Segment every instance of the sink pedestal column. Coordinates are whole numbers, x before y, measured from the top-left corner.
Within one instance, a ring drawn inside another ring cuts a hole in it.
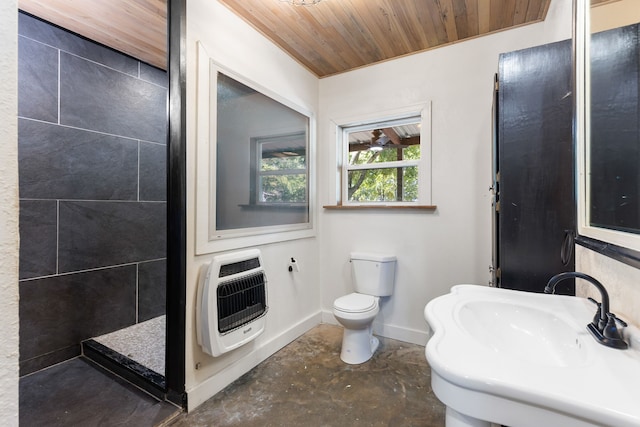
[[[460,413],[451,408],[447,406],[446,409],[446,427],[491,427],[492,424],[489,422],[470,417]]]

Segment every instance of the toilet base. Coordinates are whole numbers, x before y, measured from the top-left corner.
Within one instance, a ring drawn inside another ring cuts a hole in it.
[[[379,346],[379,342],[378,338],[372,335],[371,325],[367,328],[361,329],[344,329],[340,359],[347,364],[360,364],[369,360],[373,355]]]

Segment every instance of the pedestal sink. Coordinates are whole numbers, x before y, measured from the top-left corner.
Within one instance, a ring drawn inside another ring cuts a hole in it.
[[[585,328],[595,314],[595,305],[584,298],[556,295],[538,294],[474,285],[453,286],[450,293],[432,300],[425,308],[425,317],[433,333],[426,347],[426,357],[432,369],[432,386],[436,395],[447,407],[447,427],[485,427],[494,423],[517,427],[533,427],[640,426],[640,352],[634,349],[619,350],[606,347],[595,341]]]

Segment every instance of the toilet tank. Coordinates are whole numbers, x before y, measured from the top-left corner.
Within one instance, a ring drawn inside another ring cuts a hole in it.
[[[353,252],[350,258],[352,275],[355,291],[359,293],[375,296],[388,296],[392,294],[393,290],[395,275],[396,257],[392,255],[384,255],[380,254]]]

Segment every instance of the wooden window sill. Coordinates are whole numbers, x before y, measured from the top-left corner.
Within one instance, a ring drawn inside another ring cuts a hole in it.
[[[434,211],[437,209],[437,205],[326,205],[322,208],[330,210],[413,210]]]
[[[267,203],[261,203],[259,204],[243,204],[239,205],[242,209],[253,210],[307,210],[309,205],[303,204],[298,204],[276,203],[271,204]]]

